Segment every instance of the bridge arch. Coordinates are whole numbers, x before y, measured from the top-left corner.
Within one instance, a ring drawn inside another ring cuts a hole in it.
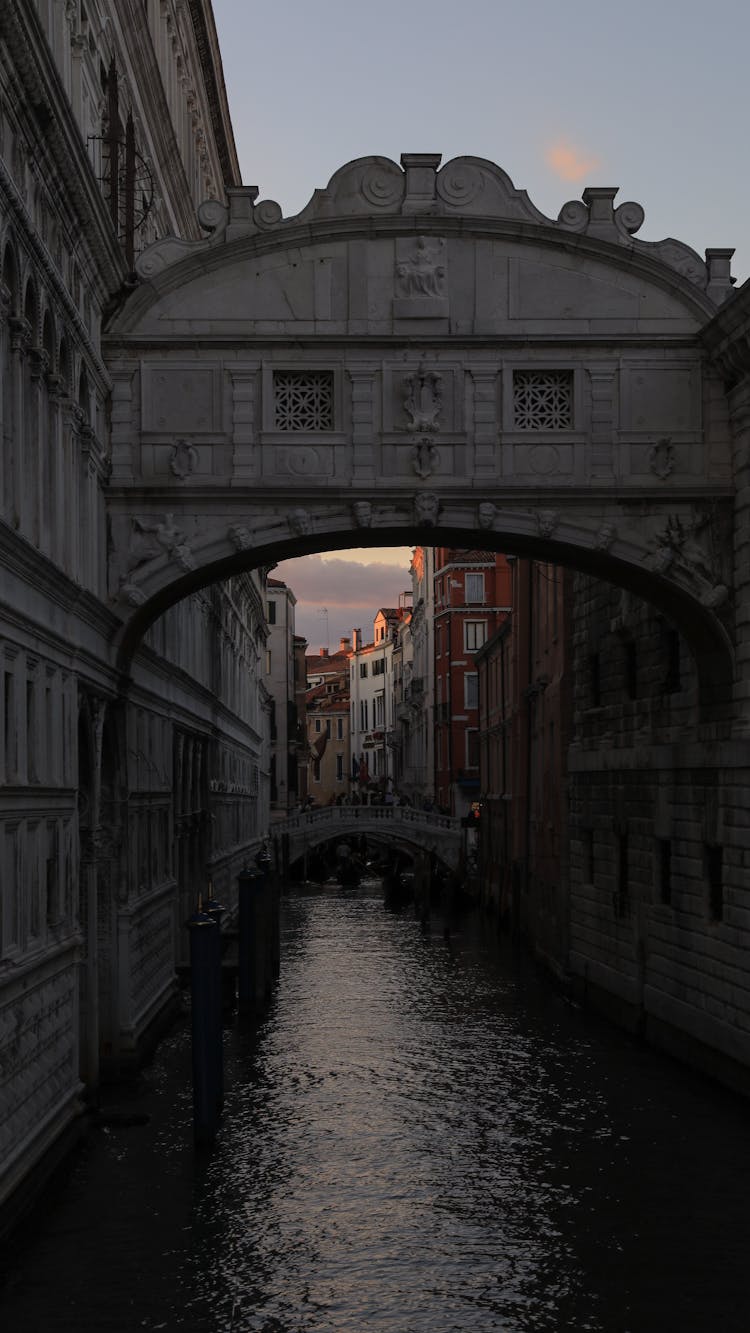
[[[124,670],[146,626],[172,602],[218,578],[306,553],[417,542],[494,549],[564,564],[610,580],[650,601],[682,630],[695,655],[704,704],[732,686],[733,486],[722,382],[701,341],[701,330],[730,290],[728,251],[707,251],[705,260],[678,241],[644,242],[634,238],[644,215],[638,204],[615,205],[616,189],[590,188],[550,220],[492,162],[466,156],[440,167],[439,154],[403,154],[400,164],[372,156],[344,165],[293,219],[249,188],[230,191],[228,207],[213,203],[200,210],[206,242],[160,241],[139,260],[140,285],[111,318],[104,341],[113,387],[112,471],[108,493],[109,592],[119,623],[115,644]]]
[[[271,835],[280,848],[284,847],[291,865],[305,853],[332,840],[365,836],[392,846],[396,845],[413,855],[420,853],[432,854],[450,870],[455,872],[459,867],[462,849],[462,835],[460,819],[430,811],[422,811],[409,806],[362,805],[358,806],[333,806],[294,815],[272,826]]]

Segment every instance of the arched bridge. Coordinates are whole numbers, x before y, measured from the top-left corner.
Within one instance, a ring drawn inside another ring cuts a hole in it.
[[[349,806],[341,805],[300,813],[272,826],[271,835],[277,845],[284,842],[288,863],[293,863],[310,850],[334,838],[353,838],[364,835],[399,846],[411,853],[422,852],[434,853],[445,865],[455,871],[459,865],[462,842],[461,819],[407,806],[371,805]]]

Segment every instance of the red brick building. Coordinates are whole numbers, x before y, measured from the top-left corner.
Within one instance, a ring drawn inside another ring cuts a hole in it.
[[[567,868],[564,852],[567,821],[566,760],[572,725],[571,573],[553,565],[519,559],[513,561],[512,613],[475,657],[478,671],[481,787],[483,799],[480,852],[483,893],[502,915],[533,935],[537,949],[553,964],[565,956],[567,941]]]
[[[504,556],[480,550],[460,551],[449,548],[435,548],[434,601],[435,798],[438,807],[454,815],[465,815],[480,794],[479,699],[476,654],[496,632],[509,613],[511,605],[511,570]]]

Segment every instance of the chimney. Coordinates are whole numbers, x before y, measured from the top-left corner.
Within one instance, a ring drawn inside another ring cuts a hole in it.
[[[362,648],[361,640],[362,632],[360,627],[352,630],[353,651],[357,652]]]
[[[349,637],[341,637],[340,642],[339,652],[344,653],[350,651],[351,641]]]
[[[327,649],[324,647],[320,647],[319,651],[319,655],[323,658],[327,657],[328,655]]]

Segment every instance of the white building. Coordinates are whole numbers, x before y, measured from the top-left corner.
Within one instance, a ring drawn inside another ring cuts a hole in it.
[[[362,792],[386,791],[393,788],[394,769],[393,742],[395,730],[395,705],[393,685],[394,634],[406,616],[405,608],[380,608],[373,621],[373,642],[362,645],[360,628],[353,631],[353,649],[350,665],[351,751],[352,777],[356,772],[358,786]]]
[[[0,521],[0,651],[3,695],[0,724],[0,1209],[7,1205],[79,1123],[83,1093],[97,1084],[101,1070],[134,1062],[156,1036],[176,997],[175,965],[186,953],[185,919],[211,876],[217,894],[232,908],[237,870],[268,824],[268,721],[261,684],[266,627],[258,574],[239,573],[227,584],[195,589],[145,629],[125,668],[112,649],[114,618],[107,592],[105,498],[121,405],[100,352],[102,317],[128,293],[136,255],[158,235],[199,238],[198,205],[240,183],[210,3],[151,0],[138,6],[118,0],[5,0],[0,8]],[[189,566],[172,514],[154,516],[145,486],[140,517],[129,522],[126,583],[166,553]],[[188,489],[197,461],[191,440],[156,436],[148,451],[167,460],[175,483]]]
[[[270,790],[272,815],[282,819],[299,801],[298,767],[300,752],[306,750],[304,733],[299,733],[296,698],[298,689],[296,676],[298,657],[295,653],[295,613],[296,599],[291,589],[282,581],[268,577],[266,581],[267,615],[269,635],[266,647],[266,686],[271,697],[271,721]]]

